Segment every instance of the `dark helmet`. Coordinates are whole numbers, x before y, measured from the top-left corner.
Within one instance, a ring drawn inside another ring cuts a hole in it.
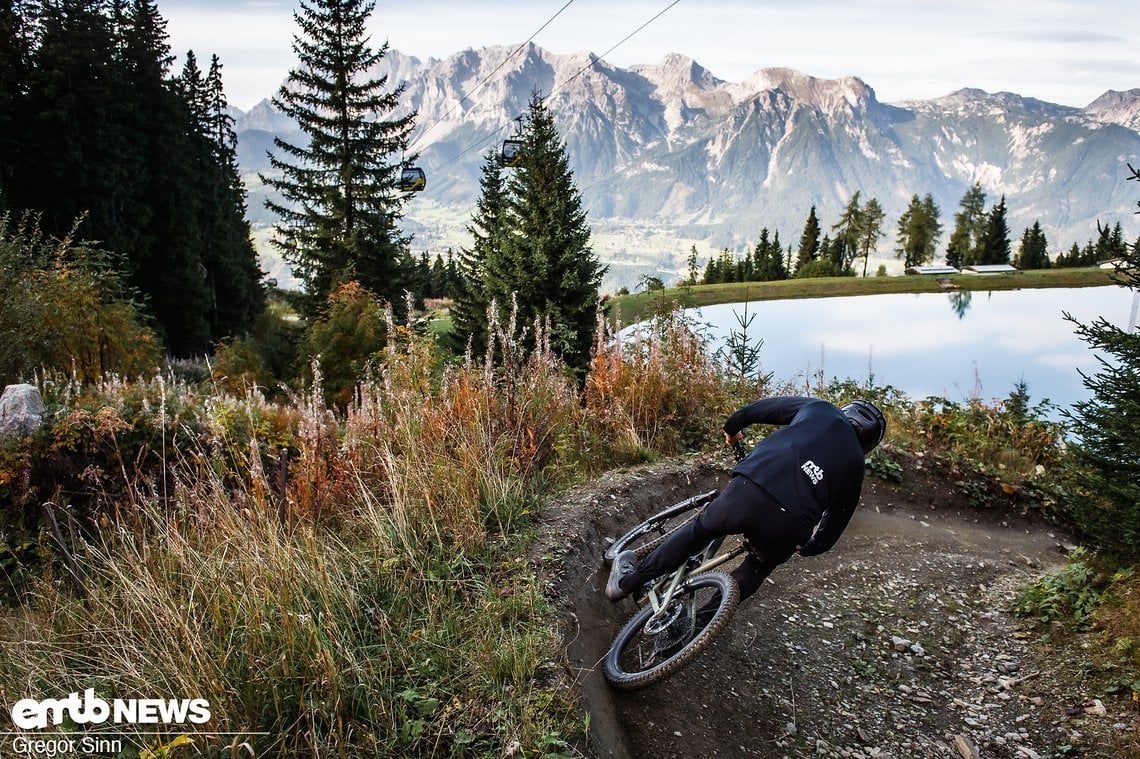
[[[851,423],[854,428],[865,455],[869,454],[881,441],[885,435],[886,421],[882,412],[873,404],[868,401],[860,399],[843,406],[841,410]]]

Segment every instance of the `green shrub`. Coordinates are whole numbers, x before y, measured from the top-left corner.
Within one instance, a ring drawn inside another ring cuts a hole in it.
[[[1015,599],[1012,608],[1015,614],[1035,618],[1045,623],[1060,622],[1074,626],[1080,629],[1086,627],[1099,604],[1105,583],[1105,578],[1095,570],[1088,560],[1088,554],[1081,548],[1070,555],[1068,564],[1060,570],[1043,576],[1021,591]]]
[[[840,276],[841,272],[837,269],[831,261],[819,259],[808,262],[799,267],[796,271],[795,278],[799,279],[831,277]]]
[[[377,297],[357,282],[350,282],[340,286],[329,295],[326,313],[310,325],[302,344],[302,357],[319,360],[326,401],[343,408],[350,402],[356,385],[364,376],[369,362],[384,348],[386,339],[386,323],[383,307]]]
[[[132,377],[155,371],[162,357],[162,346],[155,332],[146,325],[142,311],[118,271],[112,254],[70,239],[52,240],[44,237],[31,216],[14,223],[9,215],[0,216],[0,279],[5,285],[0,310],[0,386],[19,380],[29,381],[33,373],[44,368],[71,372],[84,381],[93,381],[111,372]]]

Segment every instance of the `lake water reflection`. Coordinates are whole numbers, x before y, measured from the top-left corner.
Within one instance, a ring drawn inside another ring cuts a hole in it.
[[[763,371],[773,373],[777,381],[792,381],[801,386],[806,378],[813,381],[822,368],[823,376],[865,381],[872,372],[877,384],[895,386],[913,398],[940,396],[959,401],[975,396],[987,400],[1007,397],[1017,381],[1024,379],[1034,405],[1046,398],[1061,408],[1088,397],[1077,369],[1093,374],[1099,368],[1095,355],[1074,333],[1074,325],[1062,318],[1065,311],[1084,324],[1101,317],[1123,328],[1129,324],[1133,293],[1123,287],[903,294],[747,303],[748,314],[757,314],[748,331],[750,339],[764,339],[759,353]],[[715,350],[731,330],[740,329],[735,314],[743,315],[745,303],[710,306],[692,310],[700,322],[709,324]]]

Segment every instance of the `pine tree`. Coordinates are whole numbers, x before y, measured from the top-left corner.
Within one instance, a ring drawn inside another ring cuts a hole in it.
[[[30,70],[31,43],[25,22],[14,0],[0,0],[0,213],[12,210],[9,195],[15,173],[14,169],[22,150],[23,140],[28,128],[26,124],[26,95],[25,88]]]
[[[687,277],[686,284],[693,286],[697,284],[700,276],[700,272],[698,266],[698,253],[695,244],[692,244],[686,261],[687,265]]]
[[[203,209],[208,204],[201,179],[206,162],[196,143],[197,126],[190,106],[168,80],[172,57],[164,22],[153,0],[132,0],[120,22],[121,50],[130,98],[126,115],[132,132],[142,143],[137,147],[145,161],[143,198],[150,213],[139,230],[143,247],[133,281],[150,299],[151,307],[162,327],[168,348],[176,357],[205,353],[210,346],[215,302],[204,252],[212,243],[202,225]]]
[[[947,264],[958,268],[969,265],[980,263],[980,251],[987,218],[985,207],[986,195],[980,184],[976,182],[964,195],[959,204],[959,211],[955,215],[955,225],[948,244],[946,258]]]
[[[938,239],[941,234],[940,210],[929,192],[921,202],[917,194],[913,195],[907,208],[899,219],[897,231],[897,256],[903,259],[905,268],[927,264],[934,259]]]
[[[519,323],[526,326],[541,318],[550,320],[553,346],[571,368],[585,370],[593,342],[599,288],[604,270],[589,246],[590,230],[579,192],[575,187],[567,153],[544,101],[536,92],[532,97],[523,134],[522,154],[507,182],[506,229],[503,266],[488,260],[486,271],[487,289],[505,315],[514,298],[517,303]]]
[[[485,156],[481,180],[481,193],[476,203],[476,210],[468,229],[474,241],[471,248],[461,250],[457,266],[458,274],[451,314],[458,345],[454,346],[461,350],[469,343],[475,356],[481,356],[485,351],[489,342],[487,314],[491,299],[487,292],[486,275],[488,263],[497,267],[504,266],[503,243],[506,232],[506,200],[503,170],[494,153]]]
[[[984,235],[982,239],[980,257],[978,263],[986,265],[1009,264],[1011,250],[1008,225],[1006,219],[1007,210],[1004,194],[998,203],[991,210],[987,218]]]
[[[860,203],[861,191],[856,191],[842,213],[839,221],[831,227],[834,234],[830,254],[831,262],[835,270],[845,276],[854,274],[851,265],[857,254],[862,227],[862,209]]]
[[[876,198],[871,198],[863,208],[859,216],[858,229],[858,250],[864,259],[863,276],[866,277],[870,251],[877,249],[878,239],[883,236],[882,229],[882,224],[885,218],[885,213]]]
[[[404,199],[395,188],[402,165],[390,157],[406,148],[415,115],[394,116],[405,86],[389,88],[387,77],[373,78],[369,74],[387,53],[387,43],[375,52],[368,44],[366,24],[376,4],[370,0],[301,0],[299,11],[293,14],[300,31],[294,34],[293,48],[299,60],[272,102],[296,123],[309,139],[306,145],[293,145],[278,137],[270,161],[276,175],[261,179],[281,194],[283,202],[267,201],[266,206],[279,216],[274,243],[294,266],[315,306],[321,305],[337,284],[354,279],[382,298],[397,299],[405,282],[398,265],[407,242],[396,229]]]
[[[1069,473],[1070,486],[1067,507],[1079,529],[1104,553],[1130,563],[1135,561],[1136,547],[1140,542],[1140,440],[1136,433],[1140,409],[1140,332],[1123,330],[1102,318],[1091,324],[1078,324],[1078,333],[1098,355],[1106,354],[1112,358],[1099,358],[1100,372],[1084,376],[1084,384],[1093,393],[1090,400],[1076,403],[1067,416],[1074,436],[1071,442],[1074,464]],[[1119,284],[1140,292],[1140,248],[1124,246],[1122,257],[1127,267],[1118,270]],[[1140,172],[1129,165],[1132,180],[1140,180]]]
[[[800,238],[796,262],[796,271],[806,264],[817,259],[819,254],[821,228],[816,213],[816,208],[813,204],[811,208]]]
[[[1025,230],[1023,234],[1020,251],[1015,261],[1017,267],[1024,270],[1045,269],[1050,267],[1047,252],[1047,239],[1040,225],[1039,221],[1035,221],[1033,226]]]

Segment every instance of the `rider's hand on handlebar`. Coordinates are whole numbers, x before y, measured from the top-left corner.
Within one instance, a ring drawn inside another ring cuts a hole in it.
[[[730,433],[724,432],[726,443],[727,445],[731,446],[742,441],[744,436],[743,431],[739,431],[734,435],[728,435]]]

